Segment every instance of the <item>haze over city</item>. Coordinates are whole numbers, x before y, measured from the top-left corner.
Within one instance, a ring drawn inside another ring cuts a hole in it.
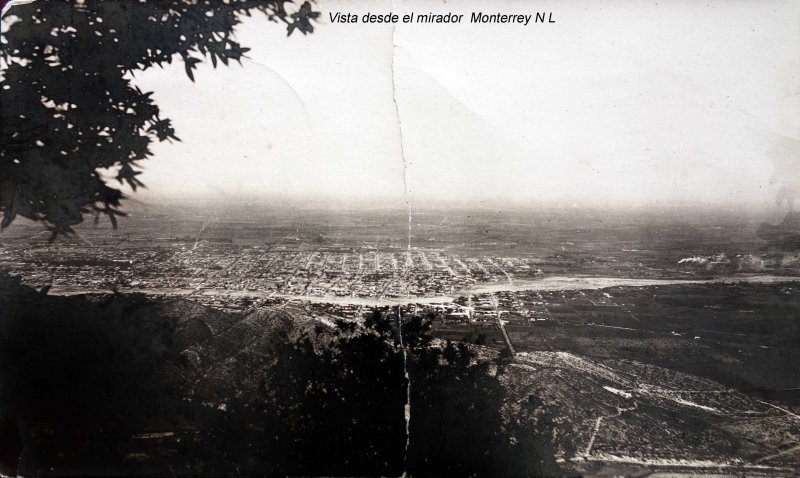
[[[536,4],[535,10],[553,12],[554,24],[508,25],[399,25],[328,24],[327,12],[464,13],[486,9],[477,3],[427,4],[404,2],[326,2],[314,35],[285,37],[283,30],[255,16],[241,25],[236,37],[251,50],[243,64],[213,71],[209,61],[199,66],[193,85],[181,73],[181,62],[136,74],[136,84],[152,91],[165,116],[172,118],[181,143],[153,144],[154,157],[145,163],[141,179],[150,187],[138,198],[173,197],[324,197],[356,201],[368,198],[425,204],[441,201],[576,204],[604,204],[618,206],[675,205],[774,208],[780,187],[796,188],[796,159],[781,169],[785,157],[796,157],[800,83],[797,52],[800,36],[796,21],[799,5],[781,2],[717,4],[646,4],[630,2],[612,9],[588,2]],[[521,1],[492,6],[503,13],[531,13],[535,6]]]

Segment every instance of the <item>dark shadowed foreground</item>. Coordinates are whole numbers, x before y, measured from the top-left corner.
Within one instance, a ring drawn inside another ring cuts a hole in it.
[[[399,475],[406,471],[416,475],[563,475],[555,466],[547,416],[533,397],[509,407],[510,396],[502,385],[508,357],[431,339],[424,320],[374,314],[363,326],[345,323],[324,325],[299,311],[268,309],[245,315],[224,313],[183,300],[126,295],[55,297],[18,284],[15,279],[2,274],[0,281],[0,442],[2,473],[27,475],[102,474],[222,474]],[[407,443],[404,409],[408,390],[404,372],[404,347],[408,355],[411,402],[410,438]],[[504,410],[515,409],[513,420]]]

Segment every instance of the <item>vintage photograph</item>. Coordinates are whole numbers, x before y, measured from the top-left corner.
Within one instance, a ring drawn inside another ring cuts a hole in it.
[[[546,0],[12,0],[3,1],[0,88],[0,477],[179,476],[791,477],[800,475],[800,20],[800,2],[779,0],[718,2]]]

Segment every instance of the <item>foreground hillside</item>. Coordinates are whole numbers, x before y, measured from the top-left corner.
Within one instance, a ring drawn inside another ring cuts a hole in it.
[[[360,475],[521,476],[649,474],[654,472],[793,476],[800,468],[800,424],[794,402],[783,403],[755,393],[711,367],[697,372],[677,361],[635,353],[639,348],[613,348],[598,335],[577,344],[565,344],[540,331],[517,352],[431,338],[429,319],[395,310],[375,312],[364,321],[345,321],[288,307],[256,308],[246,313],[225,312],[177,298],[124,294],[51,296],[0,275],[0,462],[3,473],[28,475],[157,474]],[[572,329],[563,336],[575,341],[582,336]],[[522,342],[512,328],[513,341]],[[672,331],[676,324],[660,324]]]
[[[800,467],[800,450],[796,445],[800,438],[800,417],[787,407],[751,397],[712,380],[636,361],[615,359],[596,360],[565,352],[525,352],[516,354],[510,367],[512,372],[503,377],[514,398],[532,394],[552,411],[557,423],[554,432],[566,446],[559,451],[559,458],[586,474],[625,475],[659,471],[696,474],[741,473],[756,476],[794,476]],[[520,403],[512,397],[510,403]]]
[[[334,318],[312,318],[300,310],[272,308],[246,314],[225,313],[183,300],[118,294],[60,297],[19,285],[12,277],[0,276],[0,440],[3,472],[25,475],[101,474],[256,474],[401,475],[405,470],[417,475],[562,474],[556,463],[550,421],[533,405],[509,420],[505,411],[510,396],[502,383],[503,373],[510,373],[508,358],[497,362],[494,352],[431,340],[423,320],[404,320],[401,329],[394,318],[376,314],[363,325],[333,322]]]

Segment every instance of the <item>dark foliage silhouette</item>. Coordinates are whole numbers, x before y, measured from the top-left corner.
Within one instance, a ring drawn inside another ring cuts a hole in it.
[[[6,227],[18,216],[45,222],[55,235],[68,232],[88,214],[107,215],[115,228],[123,196],[118,184],[127,184],[134,190],[144,185],[137,179],[139,162],[150,157],[149,143],[179,139],[168,118],[162,117],[149,92],[144,92],[131,83],[132,73],[180,60],[192,82],[197,64],[207,57],[214,66],[240,60],[248,50],[231,37],[243,17],[255,12],[263,13],[268,20],[286,25],[288,35],[297,30],[305,34],[314,31],[311,21],[319,15],[307,1],[292,13],[286,10],[284,0],[249,0],[213,1],[168,0],[147,2],[116,0],[51,1],[15,6],[12,12],[17,19],[2,35],[3,78],[0,82],[0,136],[0,210],[3,215],[0,226]],[[112,168],[117,174],[110,183],[98,170]]]
[[[347,324],[341,323],[331,344],[320,347],[319,341],[307,335],[295,343],[284,343],[273,372],[265,381],[262,397],[272,397],[262,407],[281,431],[274,445],[283,462],[284,470],[306,475],[349,476],[399,476],[403,470],[405,435],[403,412],[406,397],[402,357],[384,337],[372,331],[362,332],[348,331]]]
[[[405,470],[416,476],[552,476],[564,473],[554,462],[554,447],[550,441],[553,425],[535,401],[528,401],[522,411],[525,417],[505,417],[502,412],[508,397],[500,378],[511,362],[511,356],[502,354],[495,360],[482,359],[467,344],[435,343],[429,333],[430,319],[421,316],[401,317],[397,310],[385,316],[376,311],[366,320],[364,329],[342,322],[337,325],[336,338],[325,346],[308,334],[296,343],[285,342],[273,374],[266,380],[262,396],[278,401],[258,408],[268,411],[281,434],[272,445],[277,454],[293,465],[283,469],[310,475],[401,475]],[[403,374],[406,358],[411,388],[410,446],[407,451],[404,412],[408,382]]]
[[[510,356],[502,356],[496,361],[479,360],[467,344],[450,342],[443,347],[421,347],[415,350],[411,373],[412,379],[412,408],[415,416],[411,423],[411,437],[409,455],[409,471],[416,476],[554,476],[563,474],[554,461],[554,449],[549,440],[552,433],[552,423],[540,412],[528,402],[522,411],[524,417],[505,417],[502,408],[507,399],[506,390],[500,379],[510,361]]]

